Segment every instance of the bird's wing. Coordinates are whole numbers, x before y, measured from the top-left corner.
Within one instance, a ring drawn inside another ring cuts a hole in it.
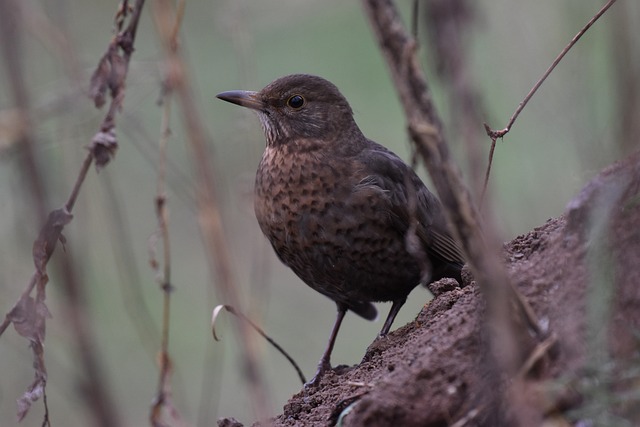
[[[393,153],[377,143],[359,156],[364,177],[360,180],[359,189],[375,190],[385,201],[384,205],[394,225],[402,235],[408,230],[414,215],[419,222],[415,233],[423,243],[425,249],[429,255],[460,267],[464,264],[464,257],[462,251],[449,233],[440,203],[436,197],[427,188],[411,168]],[[415,210],[413,214],[410,205],[411,197],[415,197]]]

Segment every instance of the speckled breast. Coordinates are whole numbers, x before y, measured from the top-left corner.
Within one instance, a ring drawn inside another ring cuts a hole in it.
[[[358,184],[366,174],[360,172],[355,161],[332,156],[329,160],[321,152],[297,153],[267,148],[258,169],[255,187],[255,211],[258,222],[280,259],[311,287],[335,300],[390,301],[406,295],[414,288],[419,280],[419,268],[405,249],[404,238],[391,224],[390,214],[386,209],[382,195],[372,191],[360,191]]]

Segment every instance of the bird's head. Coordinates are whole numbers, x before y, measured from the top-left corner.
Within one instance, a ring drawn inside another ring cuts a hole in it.
[[[274,81],[258,92],[248,91],[229,91],[218,94],[217,98],[255,110],[260,118],[268,145],[288,144],[292,141],[324,142],[335,141],[340,135],[345,136],[349,133],[359,131],[353,119],[353,113],[346,99],[332,83],[317,76],[301,74],[282,77]]]

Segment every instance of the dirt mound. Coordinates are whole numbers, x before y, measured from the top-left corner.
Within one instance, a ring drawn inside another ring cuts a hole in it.
[[[562,217],[554,219],[505,245],[505,259],[512,281],[529,302],[543,325],[558,337],[554,348],[543,357],[545,364],[516,391],[531,413],[529,425],[540,425],[545,419],[560,426],[587,419],[596,425],[609,425],[606,420],[624,420],[630,425],[640,423],[639,385],[640,297],[640,155],[636,154],[623,163],[614,164],[592,180],[571,203]],[[339,423],[344,426],[483,426],[512,425],[512,408],[505,408],[504,392],[507,382],[491,371],[483,319],[482,296],[475,285],[449,290],[445,282],[440,288],[443,292],[422,309],[415,321],[374,342],[368,349],[361,363],[353,367],[340,366],[325,376],[318,388],[302,391],[291,398],[280,415],[267,424],[277,426],[324,426]]]

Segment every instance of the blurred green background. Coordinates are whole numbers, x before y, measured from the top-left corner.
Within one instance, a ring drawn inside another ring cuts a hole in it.
[[[320,75],[335,83],[349,100],[363,133],[409,160],[410,150],[403,116],[386,68],[358,2],[337,0],[188,1],[181,34],[198,103],[206,123],[228,240],[246,311],[299,362],[308,378],[312,375],[334,319],[335,304],[307,287],[277,260],[257,227],[252,208],[252,180],[264,145],[259,122],[250,112],[215,99],[215,94],[230,89],[259,89],[281,75],[302,72]],[[117,125],[120,147],[113,163],[97,174],[93,168],[83,187],[72,223],[65,228],[66,253],[73,255],[89,296],[86,309],[92,336],[124,426],[148,425],[149,407],[158,382],[155,359],[163,298],[148,263],[148,239],[156,228],[154,205],[161,110],[158,106],[163,54],[148,11],[144,11],[127,83],[126,101]],[[501,238],[506,241],[562,213],[567,202],[587,180],[621,154],[615,63],[615,29],[624,23],[635,29],[639,23],[638,4],[620,2],[582,38],[534,97],[504,141],[498,143],[490,185]],[[174,364],[173,395],[177,407],[189,425],[214,425],[216,417],[231,416],[250,423],[252,416],[230,322],[224,317],[219,325],[222,342],[213,342],[210,329],[211,310],[219,303],[210,277],[196,219],[193,167],[177,107],[173,109],[168,196],[172,250],[173,286],[170,349]],[[112,35],[112,18],[118,2],[68,0],[64,1],[24,3],[43,12],[66,33],[79,67],[74,69],[38,21],[28,23],[19,49],[33,112],[39,164],[46,178],[50,209],[60,207],[67,198],[90,140],[104,117],[78,89],[87,87],[89,78]],[[470,31],[473,79],[482,92],[488,123],[496,129],[504,126],[520,101],[564,46],[603,3],[595,0],[535,1],[474,2],[477,18]],[[32,273],[31,246],[39,230],[21,163],[21,149],[2,139],[0,173],[0,312],[4,315],[18,299]],[[81,374],[57,273],[52,266],[47,301],[53,317],[47,324],[48,401],[54,426],[84,426],[92,423],[77,382]],[[16,401],[33,379],[31,355],[26,341],[11,328],[0,339],[0,426],[15,426]],[[268,384],[273,414],[301,387],[295,373],[280,355],[260,340],[261,362]],[[334,365],[358,363],[381,326],[348,314],[333,354]],[[457,138],[456,119],[448,116],[449,102],[424,51],[425,68],[457,160],[465,170],[464,146]],[[396,328],[411,320],[430,297],[427,291],[417,288],[395,322]],[[1,68],[0,107],[4,116],[14,107],[5,66]],[[41,425],[43,407],[38,401],[21,425]],[[412,2],[399,1],[406,19]],[[379,304],[383,319],[389,304]],[[60,247],[53,258],[67,256]],[[69,68],[82,79],[69,76]]]

